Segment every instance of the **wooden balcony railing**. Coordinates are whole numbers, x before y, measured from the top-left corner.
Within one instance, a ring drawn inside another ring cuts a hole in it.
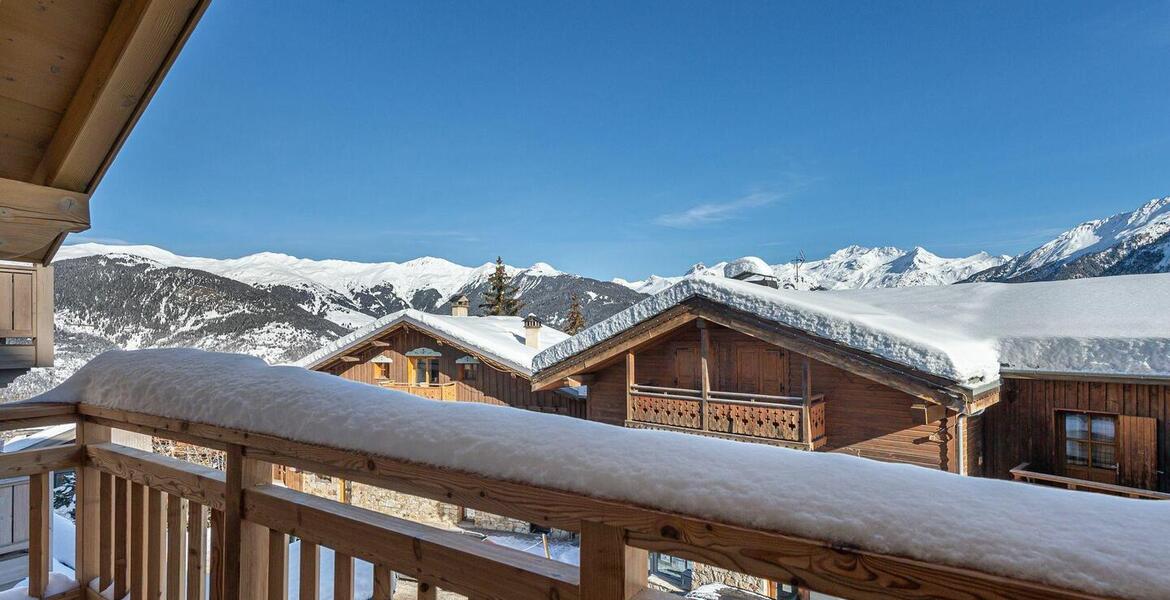
[[[1081,592],[985,572],[849,547],[781,532],[731,525],[697,516],[379,456],[200,423],[91,406],[33,404],[0,407],[0,429],[63,422],[79,424],[76,445],[0,455],[0,477],[29,476],[33,495],[29,516],[33,531],[29,549],[30,596],[44,598],[49,566],[49,472],[77,468],[76,573],[84,588],[59,592],[54,599],[100,598],[87,584],[112,591],[116,598],[202,598],[206,590],[211,599],[287,599],[288,535],[300,538],[300,598],[316,598],[320,547],[335,551],[334,599],[353,599],[355,557],[374,564],[373,599],[390,600],[392,572],[408,574],[420,581],[420,600],[434,599],[439,588],[479,600],[645,600],[673,598],[647,589],[647,551],[655,551],[846,598],[1088,598]],[[562,563],[270,484],[273,464],[289,466],[581,533],[580,566]],[[226,473],[111,443],[118,429],[226,451]]]
[[[629,425],[637,427],[649,425],[688,430],[700,433],[731,437],[744,437],[813,449],[823,444],[825,432],[825,404],[823,394],[816,394],[807,399],[800,397],[711,391],[705,402],[700,390],[642,385],[631,385]]]
[[[382,383],[383,387],[402,391],[430,399],[435,400],[453,401],[457,399],[457,390],[456,383],[452,382],[443,384],[436,384],[424,385],[404,383],[390,382],[388,383]]]
[[[1166,493],[1106,483],[1102,483],[1030,470],[1030,463],[1024,462],[1010,470],[1012,478],[1017,481],[1055,486],[1073,490],[1087,491],[1127,497],[1136,498],[1162,500],[1170,500],[1170,493]]]

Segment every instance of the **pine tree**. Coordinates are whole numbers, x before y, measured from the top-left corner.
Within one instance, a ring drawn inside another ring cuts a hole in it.
[[[487,314],[497,316],[516,316],[523,305],[517,298],[518,288],[512,285],[501,257],[497,257],[495,271],[488,278],[489,289],[484,295],[485,302],[481,303],[479,307],[486,310]]]
[[[565,331],[571,335],[575,335],[586,327],[586,322],[582,313],[582,309],[579,296],[573,293],[569,309],[569,313],[566,320],[566,327]]]

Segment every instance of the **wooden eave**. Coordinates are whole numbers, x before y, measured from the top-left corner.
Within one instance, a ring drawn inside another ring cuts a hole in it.
[[[497,370],[527,379],[531,376],[492,358],[477,350],[458,341],[444,336],[438,332],[417,326],[411,323],[403,321],[395,324],[387,328],[376,331],[367,336],[337,350],[307,367],[311,370],[326,370],[333,367],[347,358],[360,354],[370,348],[376,348],[380,349],[389,346],[383,339],[401,330],[413,330],[439,340],[444,344],[476,357],[480,362],[488,365]]]
[[[692,298],[605,341],[536,374],[533,379],[533,389],[540,390],[559,385],[562,381],[599,370],[617,362],[629,351],[637,351],[658,341],[662,336],[698,318],[732,329],[782,348],[805,355],[932,403],[941,404],[957,411],[968,411],[974,398],[970,391],[952,380],[936,376],[792,327],[788,326],[702,298]]]
[[[88,201],[211,0],[94,0],[59,2],[8,0],[0,3],[0,259],[48,264],[68,233],[84,231],[90,227]]]

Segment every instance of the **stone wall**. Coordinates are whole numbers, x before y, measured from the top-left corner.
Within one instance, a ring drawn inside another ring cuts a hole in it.
[[[765,595],[768,595],[768,582],[764,579],[699,563],[694,563],[692,569],[692,588],[697,588],[708,583],[719,583],[733,587]]]

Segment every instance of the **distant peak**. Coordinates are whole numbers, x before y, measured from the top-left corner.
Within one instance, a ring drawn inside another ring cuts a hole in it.
[[[531,275],[552,276],[561,275],[562,273],[549,264],[544,262],[537,262],[527,269],[526,268],[525,273]]]

